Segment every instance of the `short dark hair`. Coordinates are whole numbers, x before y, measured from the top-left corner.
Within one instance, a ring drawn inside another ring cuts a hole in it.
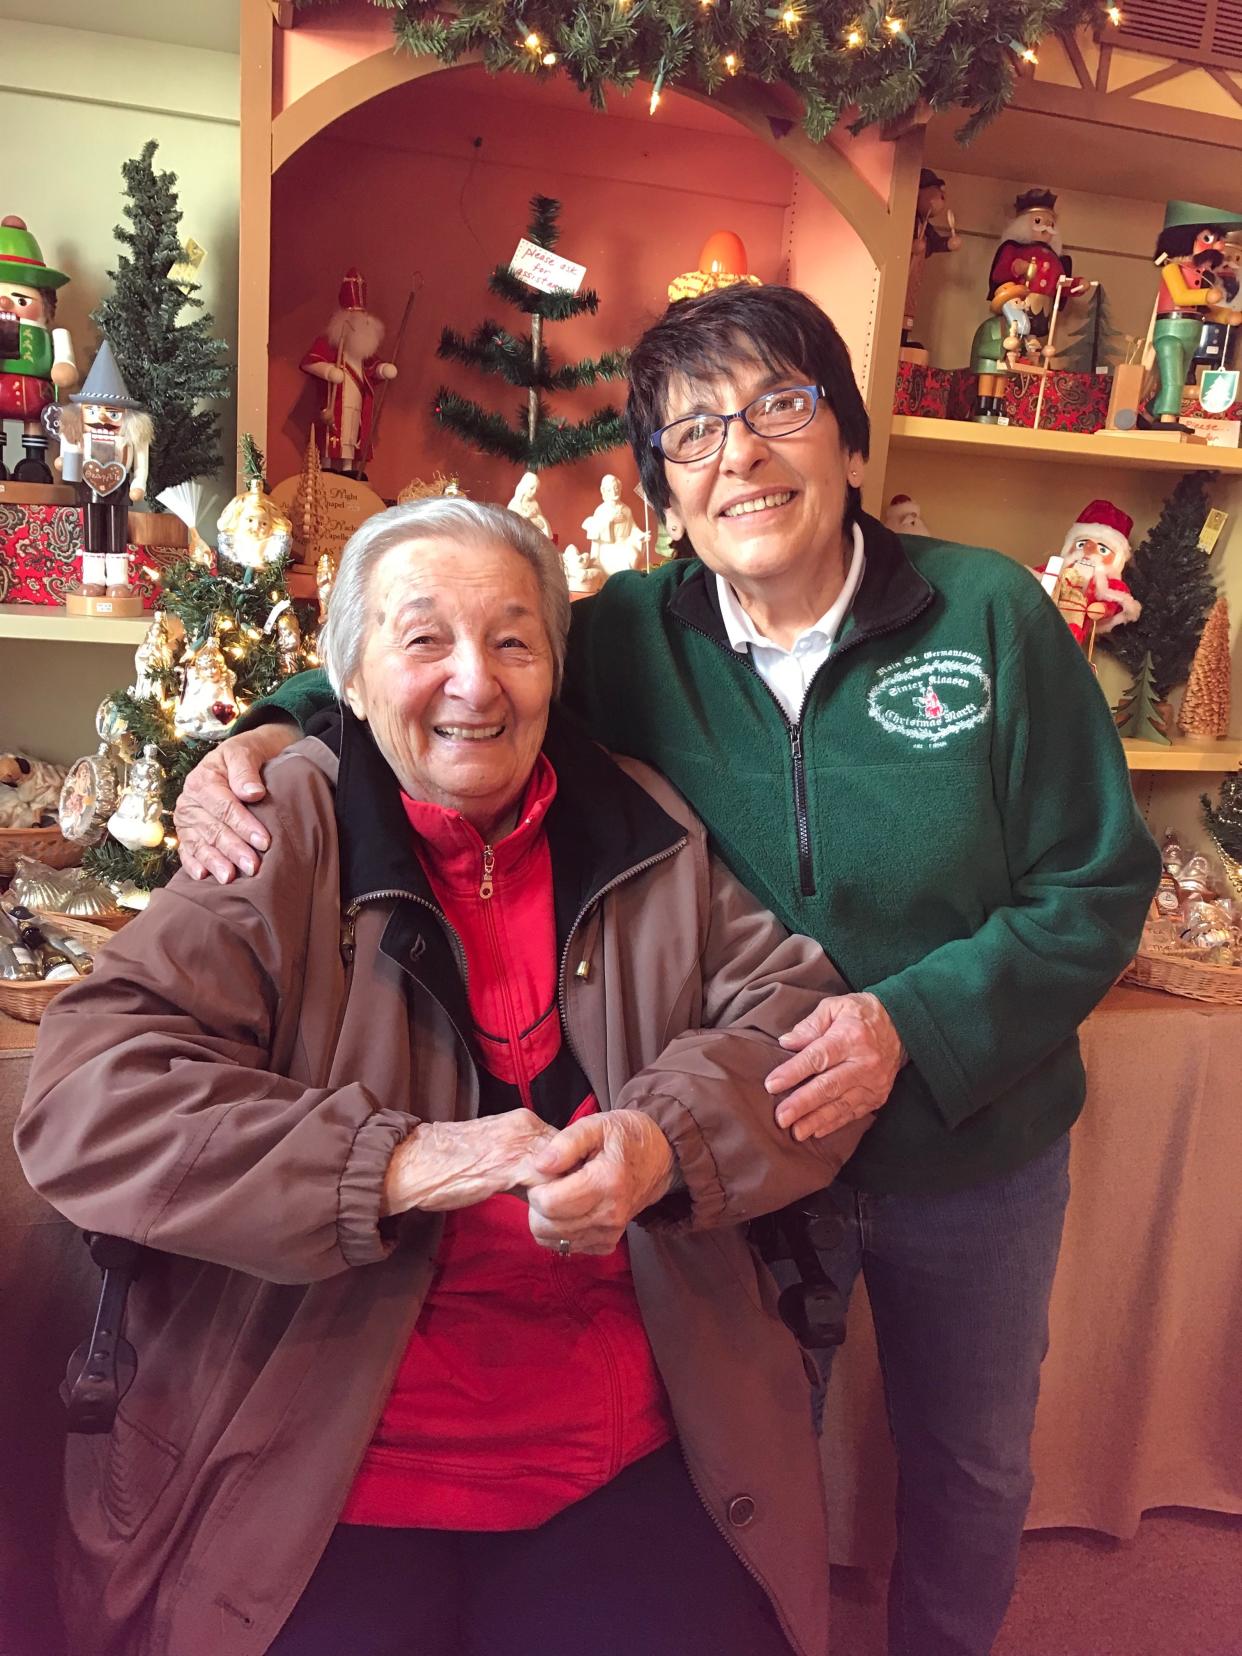
[[[626,427],[645,496],[662,519],[671,500],[663,458],[650,444],[650,436],[666,422],[668,386],[677,378],[704,379],[727,373],[741,357],[751,356],[773,372],[788,371],[822,387],[825,399],[837,419],[844,448],[867,458],[869,451],[869,418],[853,374],[848,349],[832,321],[807,294],[783,286],[739,284],[675,303],[640,339],[630,354]],[[850,487],[845,520],[850,521],[860,508],[859,491]]]

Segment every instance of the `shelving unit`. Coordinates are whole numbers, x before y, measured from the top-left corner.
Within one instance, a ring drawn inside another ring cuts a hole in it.
[[[1211,470],[1242,475],[1242,450],[1172,440],[1156,436],[1134,435],[1112,432],[1087,435],[914,416],[893,416],[890,445],[893,450],[921,450],[940,454],[1032,464],[1050,461],[1074,466],[1175,470]]]
[[[1123,743],[1129,768],[1133,771],[1156,772],[1225,773],[1236,769],[1242,762],[1242,740],[1228,740],[1205,746],[1175,745],[1167,747],[1162,744],[1127,738]]]
[[[39,640],[53,642],[126,645],[132,648],[142,640],[150,623],[149,616],[128,619],[94,616],[71,616],[62,607],[33,605],[0,605],[0,638]]]

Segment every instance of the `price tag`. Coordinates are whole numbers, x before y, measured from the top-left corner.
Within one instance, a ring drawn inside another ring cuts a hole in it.
[[[562,292],[576,293],[586,275],[586,267],[572,262],[524,238],[519,242],[509,268],[514,276],[539,291],[547,293]]]
[[[1205,556],[1210,556],[1215,549],[1228,518],[1228,513],[1218,509],[1214,509],[1209,512],[1199,536],[1198,546]]]

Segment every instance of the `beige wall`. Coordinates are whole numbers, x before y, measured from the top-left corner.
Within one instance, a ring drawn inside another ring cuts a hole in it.
[[[156,164],[177,174],[183,231],[207,250],[201,294],[232,354],[236,331],[238,176],[238,58],[234,54],[25,21],[30,6],[0,0],[0,130],[6,134],[4,183],[0,187],[0,213],[25,217],[48,262],[71,274],[71,284],[62,291],[58,316],[74,337],[79,369],[87,370],[98,342],[88,314],[109,286],[107,275],[118,251],[112,228],[123,218],[121,164],[153,137],[159,142]],[[94,746],[94,711],[104,691],[132,682],[131,647],[20,642],[0,636],[0,749],[18,747],[64,762]],[[229,484],[235,433],[231,399],[224,409],[224,451]],[[108,14],[111,27],[123,25],[130,0],[119,0]],[[21,456],[15,427],[8,427],[10,460]]]

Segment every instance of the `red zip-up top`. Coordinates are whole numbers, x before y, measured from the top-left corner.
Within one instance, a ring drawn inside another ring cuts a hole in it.
[[[533,1242],[524,1201],[501,1195],[447,1215],[431,1288],[341,1518],[346,1523],[459,1530],[507,1530],[537,1526],[612,1479],[622,1468],[670,1440],[675,1431],[636,1302],[625,1240],[609,1257],[559,1256]],[[598,1108],[563,1038],[557,998],[557,957],[551,860],[543,823],[556,792],[555,772],[541,755],[514,831],[492,848],[459,813],[402,796],[421,863],[439,903],[463,943],[484,1114],[524,1106],[558,1127]]]

